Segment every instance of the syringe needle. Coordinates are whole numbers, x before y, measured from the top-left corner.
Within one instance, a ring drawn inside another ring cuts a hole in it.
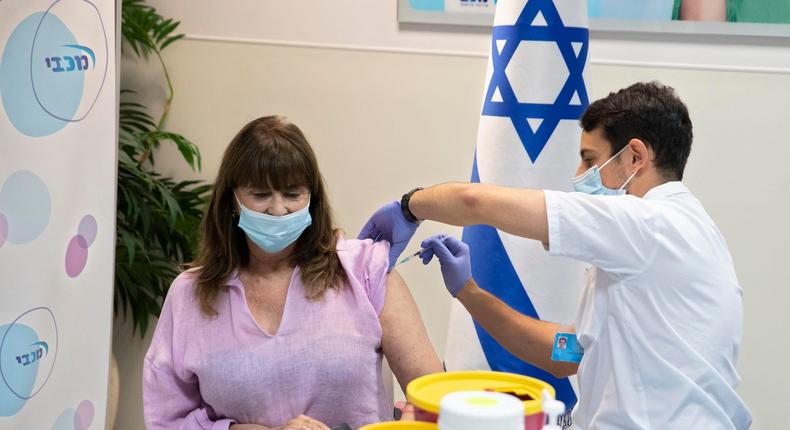
[[[409,255],[401,260],[396,264],[396,266],[407,262],[415,257],[416,257],[420,255],[428,249],[429,248],[424,248],[414,253]]]

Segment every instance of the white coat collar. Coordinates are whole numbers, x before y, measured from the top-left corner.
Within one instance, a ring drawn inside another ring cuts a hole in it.
[[[657,199],[667,197],[673,195],[687,193],[691,193],[688,189],[682,182],[678,181],[670,181],[657,186],[651,189],[645,194],[643,198],[648,199]]]

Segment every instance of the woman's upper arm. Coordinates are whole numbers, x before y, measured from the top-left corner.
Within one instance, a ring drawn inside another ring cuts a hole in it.
[[[382,349],[393,372],[404,390],[407,384],[412,380],[423,375],[443,371],[442,365],[430,341],[416,304],[403,279],[395,269],[387,275],[386,284],[386,292],[384,306],[380,316],[382,331]]]
[[[163,305],[163,309],[153,335],[150,347],[144,359],[143,376],[143,398],[144,416],[147,429],[166,429],[195,430],[227,428],[233,421],[226,419],[217,419],[203,404],[198,385],[197,376],[183,370],[183,345],[179,338],[181,334],[180,327],[184,324],[191,328],[191,321],[183,321],[188,317],[178,311],[184,306],[184,287],[178,283],[184,280],[175,280]]]

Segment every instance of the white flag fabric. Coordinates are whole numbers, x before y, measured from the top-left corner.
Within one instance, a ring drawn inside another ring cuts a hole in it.
[[[116,201],[117,137],[116,9],[121,3],[114,0],[51,0],[43,1],[0,1],[0,429],[71,429],[104,428],[112,329]]]
[[[580,127],[577,122],[589,102],[585,81],[589,36],[586,0],[499,0],[496,7],[485,92],[480,120],[472,181],[515,187],[562,190],[568,191],[579,160]],[[549,256],[540,243],[507,234],[487,226],[473,226],[464,229],[463,240],[471,247],[473,275],[482,288],[492,293],[522,313],[545,320],[563,323],[573,323],[583,280],[582,263]],[[544,380],[555,387],[558,398],[570,409],[576,402],[575,390],[569,378],[557,378],[518,359],[496,343],[488,333],[475,323],[463,307],[455,301],[451,313],[445,361],[448,370],[487,369],[523,374]]]

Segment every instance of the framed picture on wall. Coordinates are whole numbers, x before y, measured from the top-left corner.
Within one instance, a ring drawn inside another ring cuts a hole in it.
[[[592,30],[664,33],[790,37],[790,0],[587,0]]]
[[[495,0],[398,0],[398,22],[425,24],[464,25],[473,26],[490,27],[493,23]]]
[[[656,33],[699,34],[753,36],[790,37],[790,0],[588,0],[591,31]],[[406,23],[492,26],[495,0],[398,0],[398,20]]]

